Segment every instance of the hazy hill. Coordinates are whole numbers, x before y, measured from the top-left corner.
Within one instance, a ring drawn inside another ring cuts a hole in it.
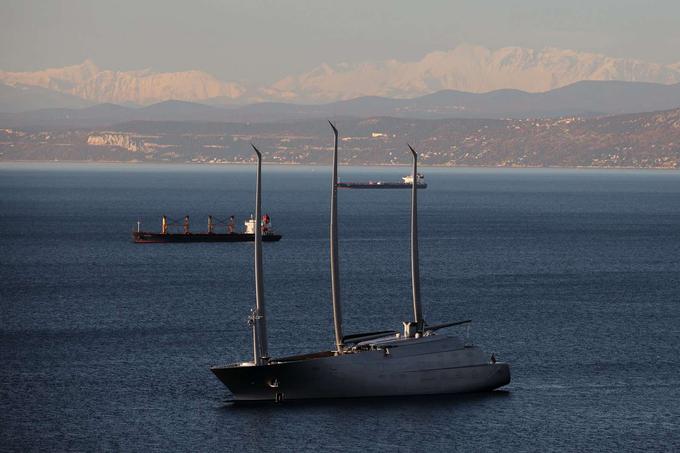
[[[110,104],[82,109],[49,109],[29,112],[0,114],[0,126],[5,127],[36,129],[94,127],[100,128],[123,121],[134,120],[157,121],[201,121],[245,123],[250,122],[286,122],[304,119],[351,117],[363,118],[381,116],[429,119],[446,118],[525,118],[569,116],[591,116],[672,109],[680,106],[680,84],[668,85],[637,82],[602,81],[584,81],[543,93],[529,93],[517,90],[500,90],[481,94],[447,90],[411,99],[393,99],[377,97],[366,97],[320,105],[304,105],[281,103],[263,103],[231,108],[219,107],[181,101],[167,101],[141,108],[120,107]]]
[[[0,83],[0,112],[15,112],[54,108],[79,108],[92,105],[92,102],[87,101],[78,97],[36,86],[23,85],[19,84],[12,86]]]

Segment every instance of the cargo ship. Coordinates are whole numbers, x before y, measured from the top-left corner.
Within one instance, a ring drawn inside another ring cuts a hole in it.
[[[162,216],[161,233],[141,231],[141,223],[137,221],[137,229],[133,233],[133,242],[138,243],[179,243],[202,242],[254,242],[256,221],[252,216],[244,222],[245,227],[242,232],[235,231],[236,220],[232,215],[228,222],[220,222],[212,216],[208,216],[208,231],[196,233],[190,231],[189,222],[189,216],[185,216],[181,226],[183,231],[177,232],[169,232],[169,227],[180,225],[176,222],[169,222],[167,216]],[[269,215],[265,214],[261,220],[261,239],[265,242],[274,242],[278,241],[283,237],[271,228],[271,221]],[[215,232],[217,226],[226,224],[226,233]]]
[[[360,189],[403,189],[412,188],[413,184],[413,178],[411,174],[402,178],[402,182],[369,181],[367,182],[337,182],[337,188]],[[427,184],[423,181],[424,176],[419,173],[415,176],[417,181],[416,186],[419,189],[423,189],[427,188]]]

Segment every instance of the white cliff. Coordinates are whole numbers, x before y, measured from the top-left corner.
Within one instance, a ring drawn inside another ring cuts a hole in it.
[[[97,134],[90,134],[87,139],[87,144],[94,146],[113,146],[122,148],[135,153],[148,151],[143,140],[131,136],[127,134],[115,133],[99,133]]]

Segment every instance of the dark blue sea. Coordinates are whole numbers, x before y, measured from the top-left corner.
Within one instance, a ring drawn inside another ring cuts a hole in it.
[[[190,214],[193,230],[204,230],[208,213],[222,219],[235,214],[240,224],[253,212],[254,166],[45,165],[1,164],[0,173],[0,450],[5,451],[210,451],[677,451],[680,447],[680,173],[668,171],[424,169],[429,188],[420,192],[421,266],[424,316],[431,323],[474,319],[471,336],[475,343],[512,365],[512,383],[499,392],[463,396],[354,400],[248,406],[232,405],[230,392],[210,373],[209,366],[250,359],[252,347],[246,319],[254,302],[252,244],[132,244],[131,233],[140,219],[143,229],[158,231],[163,213],[176,220]],[[271,354],[285,355],[331,348],[333,343],[328,264],[329,167],[264,166],[263,205],[283,240],[264,244],[265,288]],[[409,267],[409,192],[401,190],[340,191],[340,248],[345,333],[397,328],[411,318]],[[341,180],[398,179],[409,171],[403,168],[340,168]]]

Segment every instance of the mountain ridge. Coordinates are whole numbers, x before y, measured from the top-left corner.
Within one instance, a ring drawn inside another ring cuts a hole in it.
[[[88,59],[80,64],[59,68],[50,68],[42,71],[26,72],[16,72],[0,71],[0,82],[11,86],[20,84],[39,87],[74,96],[90,101],[120,103],[133,103],[143,105],[173,99],[192,101],[221,97],[230,98],[238,98],[245,90],[241,85],[231,82],[222,82],[213,76],[202,71],[194,70],[166,73],[154,72],[150,69],[127,71],[101,70],[95,63]]]
[[[680,64],[666,65],[645,62],[640,60],[610,57],[600,54],[552,48],[537,50],[518,47],[505,47],[494,51],[480,46],[465,44],[448,51],[437,51],[426,54],[421,60],[410,62],[388,60],[376,63],[346,64],[330,65],[325,63],[303,74],[283,78],[268,88],[267,93],[272,97],[302,100],[339,100],[367,95],[380,95],[390,97],[409,97],[446,89],[481,93],[507,88],[519,89],[529,92],[543,92],[584,80],[607,80],[642,81],[669,84],[680,82]]]
[[[241,105],[256,102],[326,103],[366,96],[379,96],[400,99],[411,98],[442,90],[455,90],[473,93],[484,93],[501,89],[518,89],[528,92],[544,92],[584,80],[614,80],[648,82],[667,84],[680,83],[680,62],[665,65],[633,59],[609,57],[601,54],[554,48],[538,50],[519,47],[505,47],[494,50],[464,43],[452,49],[431,52],[414,61],[384,60],[378,62],[322,64],[308,71],[283,77],[273,83],[260,86],[243,82],[223,81],[203,71],[156,72],[151,69],[121,71],[101,68],[88,59],[77,65],[22,72],[0,71],[0,83],[10,86],[30,86],[77,97],[91,103],[110,102],[121,104],[147,105],[171,99]],[[13,111],[29,109],[14,106]],[[0,110],[4,103],[0,92]]]
[[[505,118],[530,118],[572,116],[591,116],[658,111],[680,107],[680,84],[666,85],[642,82],[596,81],[583,81],[543,93],[528,93],[523,91],[506,89],[485,93],[470,93],[448,90],[408,99],[398,99],[370,96],[323,104],[309,105],[275,102],[266,102],[240,106],[225,107],[181,101],[166,101],[139,108],[124,107],[107,104],[79,109],[50,109],[16,113],[0,113],[0,126],[18,128],[47,128],[103,127],[125,120],[157,120],[227,122],[288,122],[300,119],[318,119],[344,117],[366,118],[378,116],[421,119],[468,118],[500,119]]]

